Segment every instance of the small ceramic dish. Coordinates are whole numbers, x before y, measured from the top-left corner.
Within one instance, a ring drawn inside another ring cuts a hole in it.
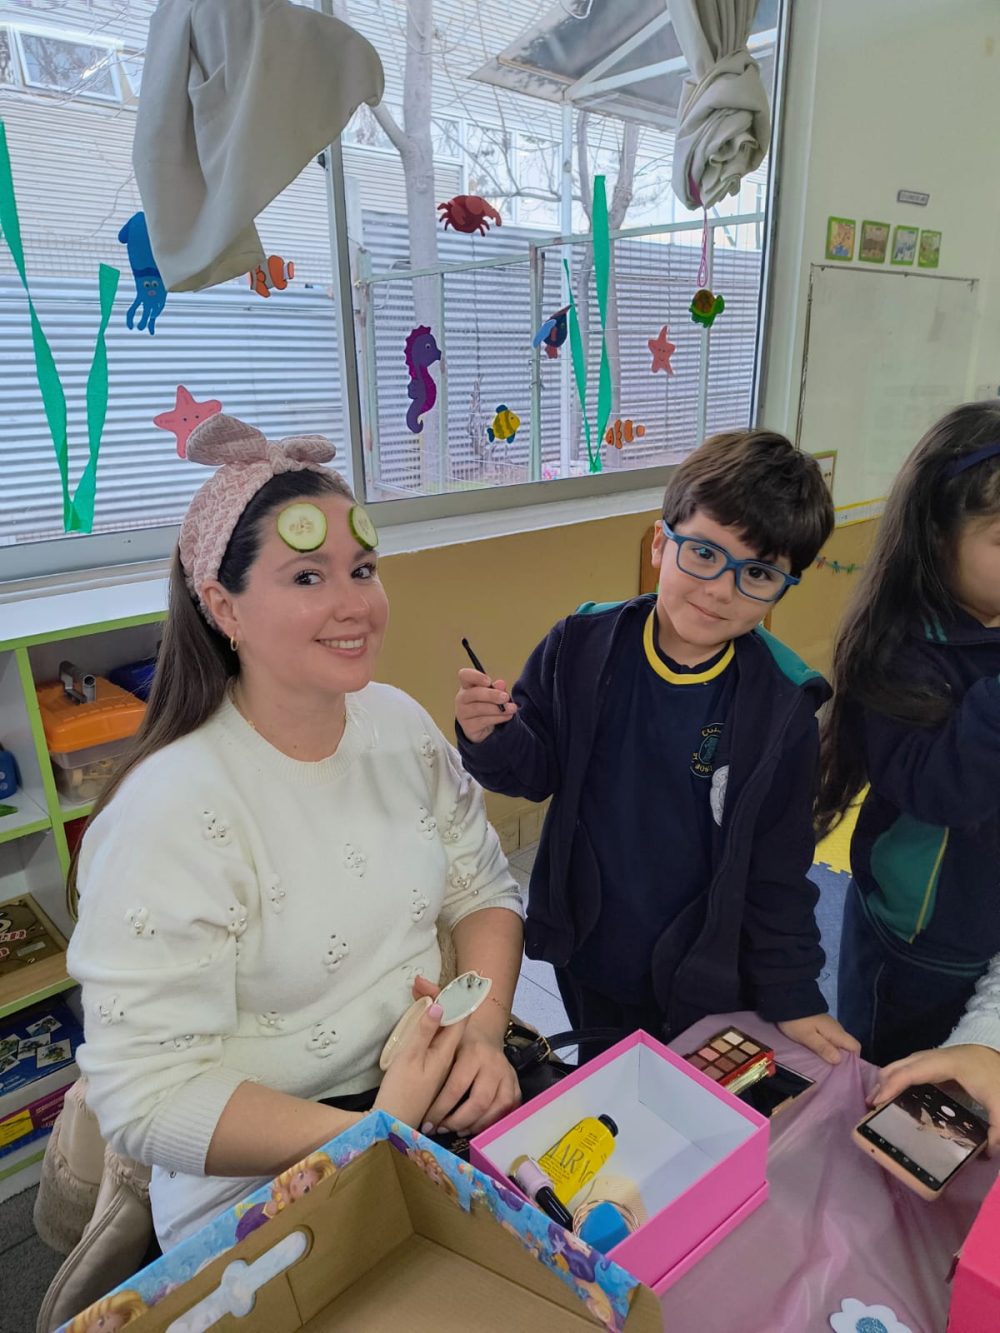
[[[440,991],[436,1002],[441,1005],[444,1011],[440,1026],[447,1027],[459,1022],[473,1014],[487,997],[492,985],[491,979],[481,976],[478,972],[470,971],[458,976]],[[397,1023],[386,1042],[379,1058],[380,1068],[385,1072],[403,1041],[432,1002],[431,997],[422,997],[414,1002]]]

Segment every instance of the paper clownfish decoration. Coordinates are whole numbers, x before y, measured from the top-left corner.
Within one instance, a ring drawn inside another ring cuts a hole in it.
[[[250,288],[262,297],[269,298],[273,290],[286,290],[289,281],[294,278],[295,270],[294,262],[283,260],[280,256],[272,255],[266,259],[266,267],[260,266],[248,273]]]

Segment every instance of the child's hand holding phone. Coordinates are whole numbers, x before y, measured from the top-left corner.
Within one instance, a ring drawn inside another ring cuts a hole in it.
[[[455,713],[457,721],[468,740],[473,743],[479,743],[491,735],[496,726],[510,720],[517,713],[517,705],[513,703],[503,680],[492,680],[473,651],[467,640],[463,638],[462,643],[473,664],[472,668],[463,668],[459,672],[460,687],[455,699]]]
[[[990,1126],[988,1144],[991,1152],[1000,1148],[1000,1052],[986,1046],[969,1044],[951,1046],[918,1052],[881,1069],[878,1085],[869,1099],[871,1105],[880,1106],[895,1098],[905,1089],[917,1084],[955,1082],[987,1111]]]

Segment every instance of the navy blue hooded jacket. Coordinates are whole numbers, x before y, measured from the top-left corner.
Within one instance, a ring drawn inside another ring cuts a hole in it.
[[[851,844],[852,868],[867,907],[916,959],[947,973],[977,975],[1000,945],[1000,629],[988,629],[963,612],[948,627],[921,625],[910,635],[902,651],[899,668],[916,681],[925,681],[954,700],[954,710],[943,726],[922,729],[867,712],[863,719],[863,738],[870,785]]]
[[[817,891],[807,877],[814,851],[812,812],[818,761],[817,707],[830,695],[826,681],[770,635],[760,629],[735,640],[736,687],[716,763],[730,766],[721,826],[713,834],[711,878],[704,892],[664,931],[653,952],[653,988],[669,1037],[706,1014],[753,1008],[771,1022],[808,1016],[827,1010],[816,980],[824,962],[814,915]],[[593,746],[611,659],[619,635],[650,615],[656,596],[646,595],[618,605],[587,605],[557,624],[531,655],[512,693],[520,712],[481,743],[470,743],[458,727],[459,746],[466,769],[487,789],[536,801],[552,798],[531,877],[525,937],[526,954],[565,967],[598,920],[602,887],[587,832],[579,816],[580,797]]]

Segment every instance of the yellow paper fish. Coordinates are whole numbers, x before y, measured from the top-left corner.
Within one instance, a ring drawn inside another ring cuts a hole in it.
[[[499,405],[491,426],[487,428],[487,434],[491,443],[497,440],[508,442],[513,442],[520,424],[520,418],[505,405]]]

